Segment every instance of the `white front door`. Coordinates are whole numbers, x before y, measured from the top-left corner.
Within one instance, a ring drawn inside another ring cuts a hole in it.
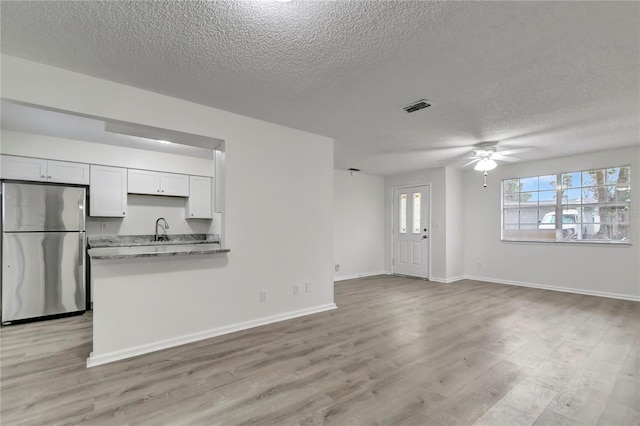
[[[398,274],[423,278],[428,278],[429,240],[429,185],[399,188],[393,189],[393,255],[392,268],[394,274]]]

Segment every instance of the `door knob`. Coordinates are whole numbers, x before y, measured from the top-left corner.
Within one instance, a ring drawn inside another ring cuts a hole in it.
[[[424,236],[421,238],[426,239],[429,237],[427,235],[422,235]]]

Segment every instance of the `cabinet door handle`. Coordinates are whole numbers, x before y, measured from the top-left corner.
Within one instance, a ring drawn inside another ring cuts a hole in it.
[[[161,192],[164,193],[166,191],[162,190]]]
[[[45,175],[41,175],[41,178],[45,178],[46,176]]]

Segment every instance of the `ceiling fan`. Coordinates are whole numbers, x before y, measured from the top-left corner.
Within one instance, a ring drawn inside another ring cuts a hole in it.
[[[524,148],[512,149],[504,151],[498,151],[497,148],[498,141],[487,141],[475,144],[471,156],[468,158],[472,159],[461,167],[466,167],[476,163],[475,170],[486,171],[494,169],[497,165],[496,161],[516,162],[521,159],[511,156],[511,155],[516,153],[529,151],[532,148]]]
[[[468,159],[472,159],[461,167],[466,167],[475,164],[474,169],[475,170],[484,172],[484,187],[487,188],[486,179],[489,170],[493,170],[499,164],[495,161],[516,162],[521,159],[512,156],[512,154],[529,151],[533,148],[526,147],[513,149],[502,151],[497,151],[497,145],[500,141],[486,141],[475,144],[472,154]]]

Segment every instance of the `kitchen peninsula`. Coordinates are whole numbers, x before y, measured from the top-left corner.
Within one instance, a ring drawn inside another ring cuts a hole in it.
[[[89,255],[91,259],[91,276],[93,292],[93,351],[87,360],[87,366],[90,367],[222,334],[227,331],[198,330],[202,317],[207,315],[207,311],[194,309],[202,293],[202,287],[216,284],[212,282],[202,282],[202,272],[208,269],[214,270],[226,266],[229,249],[221,247],[218,234],[183,234],[170,236],[170,241],[153,241],[153,235],[94,237],[89,238]]]

